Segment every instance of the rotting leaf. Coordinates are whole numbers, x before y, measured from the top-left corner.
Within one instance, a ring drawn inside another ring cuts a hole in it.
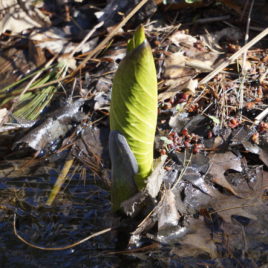
[[[175,90],[177,87],[177,92],[184,85],[198,73],[203,72],[209,72],[213,70],[213,65],[216,61],[219,55],[216,53],[207,49],[204,44],[196,39],[196,38],[182,32],[183,31],[178,31],[173,34],[169,39],[173,43],[181,49],[179,51],[172,54],[165,59],[165,68],[164,77],[166,78],[165,85],[168,86],[169,95],[172,96],[173,88],[174,90],[173,96],[176,92]],[[160,97],[163,99],[163,96]]]
[[[226,222],[231,223],[232,221],[232,216],[235,215],[242,216],[253,220],[257,220],[257,217],[246,210],[246,207],[251,206],[257,205],[260,201],[253,199],[254,200],[241,199],[234,196],[228,196],[222,195],[222,198],[215,199],[212,203],[212,207],[219,216]]]
[[[209,165],[208,161],[210,160],[203,154],[199,154],[193,155],[191,156],[189,152],[185,152],[187,153],[177,153],[175,154],[176,158],[176,162],[178,161],[179,164],[182,165],[191,157],[191,161],[189,167],[188,167],[190,172],[190,170],[196,170],[194,171],[198,172],[205,174],[207,172]]]
[[[80,110],[80,107],[84,104],[84,100],[80,99],[64,107],[57,110],[48,118],[42,123],[38,126],[35,127],[31,130],[23,137],[14,144],[15,146],[21,144],[25,144],[33,149],[37,151],[41,151],[47,144],[54,141],[58,138],[65,135],[69,131],[71,127],[71,123],[78,120],[83,114]]]
[[[218,195],[218,191],[204,180],[204,177],[199,173],[198,169],[192,166],[190,167],[188,167],[183,177],[184,180],[190,182],[196,189],[200,190],[200,192],[209,196],[210,197],[215,197],[215,199]],[[198,201],[198,203],[202,204],[206,199],[200,196],[197,201]],[[190,204],[195,202],[188,202]],[[187,201],[187,196],[186,199]]]
[[[237,145],[240,144],[245,141],[248,141],[254,132],[251,128],[250,130],[247,126],[243,126],[238,128],[233,131],[231,140],[233,144]]]
[[[211,203],[212,207],[218,215],[220,215],[223,220],[228,223],[232,223],[232,216],[235,215],[245,217],[253,220],[257,220],[256,215],[252,214],[249,208],[258,206],[263,204],[262,197],[264,189],[264,185],[263,183],[265,174],[262,169],[262,167],[257,167],[255,170],[255,175],[251,175],[256,178],[254,180],[254,185],[252,185],[252,189],[251,194],[248,195],[247,198],[239,198],[235,196],[230,196],[219,194],[218,198],[214,199]]]
[[[210,230],[205,225],[204,220],[201,216],[199,219],[194,219],[193,217],[190,221],[190,226],[189,233],[185,237],[180,240],[180,244],[183,245],[179,248],[174,248],[171,252],[181,257],[192,256],[196,256],[204,253],[208,253],[212,258],[216,258],[217,256],[217,249],[215,244],[211,236]]]
[[[214,153],[209,155],[210,161],[210,167],[208,173],[212,175],[212,181],[223,187],[227,189],[234,194],[238,196],[238,194],[234,189],[231,184],[227,181],[224,175],[226,171],[231,169],[240,172],[242,171],[241,160],[241,159],[231,152],[228,152],[224,153]]]
[[[169,125],[177,131],[181,131],[184,127],[185,128],[187,129],[189,133],[192,132],[199,135],[205,136],[205,132],[206,128],[204,128],[204,125],[207,125],[209,120],[206,116],[199,114],[189,118],[188,113],[181,113],[179,112],[174,115],[175,116],[170,117]]]
[[[183,182],[176,187],[173,191],[176,197],[176,201],[177,207],[182,214],[192,214],[196,213],[197,209],[207,206],[207,205],[214,196],[217,196],[217,191],[214,189],[209,185],[203,182],[202,183],[202,178],[200,178],[195,181],[191,182]]]
[[[125,214],[126,215],[131,217],[135,217],[142,209],[148,199],[148,194],[144,191],[139,191],[139,192],[130,198],[126,200],[121,203],[120,207]]]
[[[259,146],[248,141],[242,141],[242,143],[245,149],[254,154],[260,155],[259,156],[260,160],[268,167],[268,150],[265,148],[268,146]]]
[[[109,128],[101,128],[88,126],[81,134],[81,137],[76,141],[72,148],[72,154],[88,167],[92,167],[92,163],[95,162],[100,166],[103,165],[107,168],[110,163],[108,151],[108,144]]]
[[[204,44],[203,44],[194,37],[190,35],[186,34],[181,31],[177,31],[169,38],[172,43],[179,47],[179,51],[176,52],[166,57],[164,64],[165,67],[163,76],[164,78],[164,83],[167,89],[159,95],[159,100],[162,101],[171,97],[174,97],[179,91],[184,90],[190,90],[191,93],[194,93],[197,86],[197,81],[193,80],[193,78],[196,74],[204,72],[208,72],[212,70],[214,64],[218,57],[218,53],[213,52],[207,49]]]
[[[256,250],[259,252],[259,249],[256,248],[256,245],[262,245],[267,244],[267,236],[265,235],[267,232],[268,217],[267,216],[267,204],[263,203],[264,204],[253,204],[255,205],[244,208],[257,217],[257,221],[243,216],[238,216],[236,215],[232,216],[232,222],[228,223],[224,221],[221,225],[221,228],[224,232],[224,236],[228,238],[228,247],[231,252],[239,250],[239,251],[244,252],[249,256],[252,257],[252,252]],[[250,266],[251,267],[256,267],[256,265]],[[257,258],[259,258],[259,254],[257,254]],[[248,267],[248,265],[244,266]]]
[[[245,162],[244,164],[243,162],[243,167],[246,172],[240,173],[230,173],[226,175],[227,179],[233,186],[235,190],[239,193],[239,197],[241,198],[250,199],[254,198],[259,199],[257,198],[261,199],[263,194],[263,178],[264,174],[263,167],[261,166],[253,166],[248,167]],[[247,159],[243,159],[244,163]]]

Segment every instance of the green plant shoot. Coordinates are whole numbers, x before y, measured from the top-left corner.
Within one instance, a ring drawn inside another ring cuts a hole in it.
[[[110,124],[111,130],[116,130],[123,134],[126,139],[128,144],[136,159],[138,166],[138,172],[135,176],[136,183],[139,189],[145,185],[144,180],[150,173],[152,169],[153,159],[153,150],[157,116],[157,82],[156,71],[152,52],[150,46],[145,37],[143,25],[137,29],[137,30],[128,44],[127,54],[120,64],[113,81],[112,96],[110,114]]]

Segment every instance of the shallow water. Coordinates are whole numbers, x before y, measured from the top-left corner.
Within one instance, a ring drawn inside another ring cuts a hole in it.
[[[244,227],[248,245],[248,251],[244,253],[240,251],[230,253],[230,258],[226,253],[223,258],[211,260],[208,254],[198,254],[196,258],[193,251],[193,257],[181,257],[181,246],[177,243],[170,245],[161,245],[150,240],[144,243],[140,250],[119,251],[114,231],[96,237],[71,249],[59,251],[45,251],[33,248],[25,244],[16,237],[13,231],[14,212],[17,216],[16,226],[19,234],[25,239],[33,244],[44,247],[62,247],[73,243],[101,230],[111,227],[114,220],[111,214],[110,194],[99,186],[98,179],[88,173],[83,180],[78,173],[69,181],[65,183],[64,190],[60,192],[51,207],[44,205],[54,184],[60,168],[52,169],[45,175],[2,178],[0,182],[0,202],[1,208],[0,213],[1,221],[0,226],[1,236],[0,245],[1,249],[0,256],[0,267],[153,267],[204,267],[208,265],[216,267],[256,267],[255,263],[262,265],[268,263],[268,244],[266,228],[268,220],[264,212],[267,208],[267,204],[259,208],[252,208],[252,210],[261,209],[258,222],[252,221]],[[243,241],[241,228],[230,225],[233,232],[230,241]],[[256,215],[259,211],[254,211]]]
[[[49,252],[31,248],[20,241],[13,233],[13,217],[15,212],[17,216],[17,225],[18,233],[28,241],[39,246],[48,247],[60,247],[70,244],[86,237],[93,233],[101,230],[110,227],[111,220],[109,194],[104,190],[94,184],[92,176],[87,181],[82,181],[77,175],[73,178],[64,192],[59,194],[54,204],[50,207],[44,205],[47,199],[50,190],[56,178],[46,176],[40,177],[25,177],[1,179],[0,189],[1,193],[0,201],[2,206],[9,208],[1,210],[1,223],[0,227],[1,233],[0,247],[2,248],[0,255],[0,259],[1,267],[67,267],[86,266],[95,263],[101,264],[110,263],[111,256],[106,257],[105,251],[110,250],[114,248],[110,233],[99,236],[73,249],[60,251]]]

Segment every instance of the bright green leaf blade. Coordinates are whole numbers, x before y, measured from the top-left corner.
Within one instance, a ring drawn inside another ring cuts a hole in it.
[[[135,178],[137,184],[140,189],[144,184],[144,180],[151,172],[153,161],[153,149],[156,125],[157,117],[157,82],[155,65],[151,49],[148,43],[145,39],[143,28],[139,27],[133,39],[129,44],[129,50],[127,55],[120,65],[116,73],[113,83],[110,117],[110,124],[111,130],[116,130],[124,135],[138,163],[139,171]]]
[[[186,3],[191,4],[195,3],[196,2],[201,2],[203,0],[185,0]]]

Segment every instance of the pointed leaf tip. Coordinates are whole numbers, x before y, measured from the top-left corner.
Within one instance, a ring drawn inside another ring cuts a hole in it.
[[[144,28],[143,24],[142,26],[141,24],[135,32],[132,38],[129,40],[127,48],[127,52],[129,52],[136,48],[140,45],[145,41],[146,41],[145,33]]]

